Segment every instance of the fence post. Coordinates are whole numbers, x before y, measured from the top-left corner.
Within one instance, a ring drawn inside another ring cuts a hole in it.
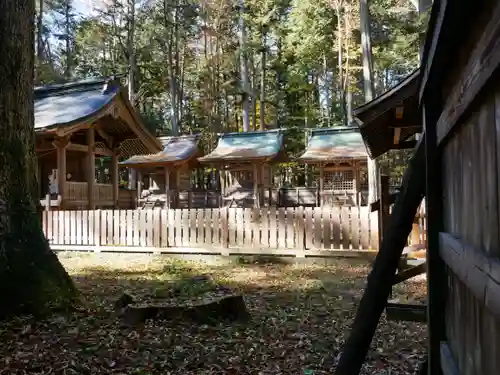
[[[221,230],[222,242],[222,246],[223,250],[221,251],[221,255],[229,256],[228,243],[229,230],[228,215],[228,207],[222,207],[221,210],[222,232]]]
[[[379,236],[379,249],[380,249],[384,233],[388,223],[388,219],[390,215],[389,184],[389,176],[385,175],[380,175],[379,177],[380,195],[378,216]]]

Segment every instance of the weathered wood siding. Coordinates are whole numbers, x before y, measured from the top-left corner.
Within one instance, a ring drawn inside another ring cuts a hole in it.
[[[457,66],[451,67],[447,81],[454,84],[445,86],[444,93],[447,99],[437,129],[437,135],[442,157],[443,215],[445,236],[450,235],[457,240],[455,248],[445,241],[441,243],[440,251],[447,265],[447,281],[446,333],[447,343],[458,371],[462,375],[500,374],[500,320],[497,309],[493,307],[488,295],[491,290],[498,290],[499,276],[492,271],[500,265],[500,223],[499,215],[500,195],[498,176],[500,169],[500,82],[495,75],[484,77],[490,68],[500,40],[500,27],[497,18],[500,9],[498,5],[495,11],[489,14],[490,22],[484,21],[482,35],[478,35],[477,30],[471,32],[471,37],[463,46],[470,46],[472,50],[465,49]],[[493,296],[494,304],[499,296]],[[477,94],[476,101],[471,99]]]

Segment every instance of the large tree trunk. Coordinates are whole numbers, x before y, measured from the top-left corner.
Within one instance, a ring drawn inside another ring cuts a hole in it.
[[[0,130],[2,135],[0,139],[0,254],[2,258],[0,262],[0,318],[22,313],[44,313],[48,308],[67,306],[76,294],[72,281],[50,248],[44,236],[37,211],[38,185],[36,178],[37,163],[34,147],[34,113],[33,92],[34,64],[34,0],[2,0],[0,4],[0,86]]]
[[[242,104],[242,110],[243,132],[250,132],[249,105],[249,95],[250,91],[249,84],[248,59],[247,46],[247,37],[245,21],[244,17],[245,13],[245,5],[244,0],[239,0],[240,11],[239,18],[239,23],[240,31],[239,35],[240,49],[241,78],[242,94],[243,101]]]
[[[368,0],[360,0],[360,24],[363,68],[363,77],[365,100],[367,102],[372,101],[374,94],[374,82],[372,57],[370,31],[370,17],[368,5]],[[378,169],[376,160],[368,159],[368,172],[369,194],[368,200],[371,204],[378,199]]]

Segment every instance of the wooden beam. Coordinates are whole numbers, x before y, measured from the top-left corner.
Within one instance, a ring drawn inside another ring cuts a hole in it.
[[[427,321],[426,311],[427,309],[426,305],[407,304],[393,303],[388,302],[386,309],[387,320],[394,321],[404,321],[423,322]]]
[[[58,192],[61,197],[61,204],[63,204],[65,199],[66,191],[66,147],[68,143],[68,138],[62,138],[54,141],[54,145],[56,146],[57,152],[57,163],[58,185]]]
[[[408,125],[396,123],[397,124],[390,124],[387,126],[388,128],[399,129],[418,129],[422,128],[422,125]]]
[[[370,211],[373,212],[378,211],[380,208],[380,200],[378,200],[370,204]],[[399,193],[393,193],[389,195],[388,203],[391,205],[395,202]]]
[[[444,261],[448,266],[456,275],[486,307],[490,312],[498,318],[500,318],[500,261],[486,256],[485,253],[459,240],[448,233],[442,232],[440,235],[440,254]]]
[[[444,23],[446,10],[448,4],[448,0],[440,0],[438,4],[440,9],[436,11],[433,8],[433,13],[436,12],[435,22],[434,29],[430,29],[427,34],[432,36],[431,38],[427,38],[426,45],[430,42],[430,45],[428,49],[428,53],[424,56],[426,59],[423,63],[421,67],[421,80],[419,96],[419,102],[421,102],[424,95],[424,91],[426,90],[427,82],[429,79],[435,58],[436,53],[439,42],[442,37],[442,27]],[[432,25],[432,22],[429,23]]]
[[[427,266],[425,262],[421,264],[397,273],[394,278],[393,285],[395,285],[426,272]]]
[[[68,152],[69,151],[80,152],[88,152],[88,145],[85,145],[73,143],[69,143],[67,147]],[[101,155],[110,156],[114,155],[112,151],[108,149],[98,147],[94,147],[94,153],[97,155]]]
[[[170,207],[170,173],[169,168],[165,167],[164,170],[165,175],[164,177],[165,181],[165,185],[166,203],[166,208],[169,209]]]
[[[463,71],[460,79],[448,97],[446,104],[438,121],[437,128],[438,145],[451,133],[455,126],[458,126],[461,122],[462,117],[472,110],[471,103],[485,87],[487,83],[500,66],[500,1],[496,7],[492,16],[475,48],[470,57],[466,67]]]
[[[385,175],[379,175],[380,199],[379,198],[380,209],[378,212],[379,245],[379,249],[381,246],[383,237],[385,233],[388,221],[390,216],[389,189],[389,176]]]
[[[395,145],[399,144],[401,135],[401,128],[395,128],[394,131],[394,135],[393,142]]]
[[[442,164],[441,160],[442,156],[441,151],[438,147],[436,127],[437,121],[442,109],[441,87],[435,87],[425,96],[423,105],[424,137],[426,145],[426,195],[427,231],[427,250],[426,254],[427,270],[428,320],[427,328],[428,332],[428,343],[429,375],[441,375],[440,354],[440,342],[446,338],[445,328],[446,324],[445,310],[447,291],[446,269],[444,263],[439,254],[439,233],[444,226],[443,209],[443,190],[442,185],[443,177]]]
[[[94,127],[100,137],[104,139],[105,143],[108,147],[108,148],[112,148],[113,142],[113,137],[107,134],[102,127],[103,126],[99,123],[96,123]]]
[[[95,209],[94,193],[95,189],[95,155],[94,151],[95,145],[95,135],[94,128],[91,127],[86,130],[86,138],[88,147],[87,152],[87,184],[88,192],[87,191],[88,198],[88,206],[89,210]]]
[[[319,202],[320,208],[323,204],[323,194],[322,194],[324,190],[324,165],[322,164],[321,163],[319,167],[320,169],[320,177],[319,175],[320,181],[319,189],[320,191]]]
[[[410,140],[412,141],[407,141],[401,142],[397,144],[395,144],[390,148],[395,150],[402,149],[408,149],[415,148],[417,144],[417,141],[415,140]]]
[[[440,346],[440,352],[441,366],[443,375],[460,375],[459,369],[451,351],[448,344],[446,342],[442,342]]]
[[[357,313],[348,339],[343,347],[339,362],[335,371],[335,375],[349,375],[358,374],[368,351],[382,313],[386,307],[388,298],[392,290],[392,277],[396,272],[403,249],[406,244],[407,238],[411,230],[413,221],[423,197],[425,188],[425,141],[422,140],[410,161],[404,175],[401,193],[395,203],[382,243],[367,280],[366,288],[358,307]]]
[[[112,183],[112,194],[114,206],[115,208],[119,208],[119,181],[120,183],[119,174],[118,161],[119,151],[119,147],[114,147],[114,149],[112,155],[111,171]]]

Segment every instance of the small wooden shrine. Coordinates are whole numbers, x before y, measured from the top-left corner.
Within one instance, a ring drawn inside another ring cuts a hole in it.
[[[198,159],[201,163],[210,165],[220,170],[221,180],[221,190],[223,205],[233,206],[235,205],[260,207],[271,202],[276,199],[272,193],[272,164],[278,162],[286,160],[283,144],[283,129],[268,131],[220,134],[217,146],[211,153]]]
[[[133,203],[132,191],[120,188],[120,177],[118,167],[118,159],[135,154],[147,154],[161,150],[161,144],[144,126],[128,99],[127,94],[117,78],[110,79],[96,79],[57,85],[44,86],[35,89],[35,122],[36,148],[41,204],[47,209],[90,209],[110,207],[130,207]],[[97,182],[96,163],[97,158],[104,158],[111,162],[107,171],[111,176],[110,184],[107,180]]]
[[[367,180],[367,151],[358,128],[354,127],[335,127],[337,128],[315,129],[309,130],[308,144],[304,153],[296,159],[300,162],[315,166],[319,172],[318,179],[319,202],[321,206],[345,204],[352,205],[360,205],[366,201],[368,191]]]
[[[139,207],[152,207],[157,206],[169,208],[173,208],[181,205],[182,192],[192,193],[191,173],[199,164],[197,159],[201,154],[199,146],[200,135],[194,135],[176,136],[162,137],[158,138],[164,148],[158,153],[146,155],[135,155],[120,163],[120,167],[125,167],[132,168],[138,171],[138,180],[137,199]]]

